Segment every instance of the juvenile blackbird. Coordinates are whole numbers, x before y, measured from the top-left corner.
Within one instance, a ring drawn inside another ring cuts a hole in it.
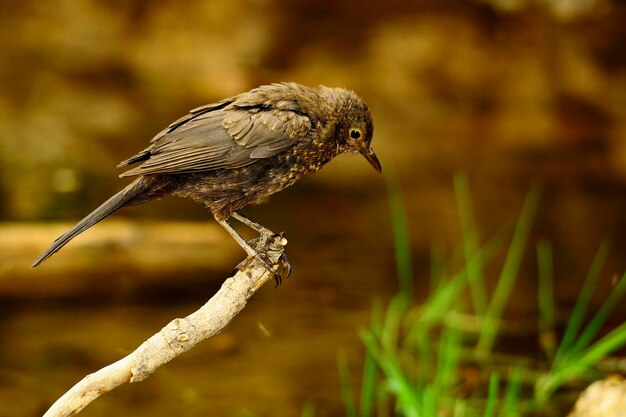
[[[250,256],[261,259],[279,282],[280,276],[235,230],[227,220],[232,217],[260,233],[268,230],[237,212],[246,205],[256,202],[293,184],[305,174],[314,173],[340,153],[360,153],[380,173],[382,168],[370,145],[373,133],[373,126],[368,106],[353,92],[345,89],[324,87],[312,88],[293,83],[278,83],[259,87],[233,97],[194,109],[187,115],[176,121],[153,138],[148,148],[120,163],[117,167],[126,167],[135,164],[139,165],[121,174],[120,177],[135,177],[134,181],[109,199],[60,237],[34,261],[32,267],[36,267],[75,237],[124,206],[139,204],[167,195],[189,198],[204,205]],[[283,270],[290,265],[284,260]]]

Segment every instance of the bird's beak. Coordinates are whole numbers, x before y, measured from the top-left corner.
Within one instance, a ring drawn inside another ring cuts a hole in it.
[[[366,159],[373,167],[377,172],[382,173],[382,168],[380,163],[376,155],[371,147],[366,149],[361,150],[362,155],[363,155]]]

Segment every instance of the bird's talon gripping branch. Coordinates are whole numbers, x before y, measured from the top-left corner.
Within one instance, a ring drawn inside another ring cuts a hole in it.
[[[279,286],[282,282],[282,275],[284,271],[280,270],[281,264],[279,263],[272,265],[263,257],[268,258],[266,252],[259,252],[253,256],[248,256],[246,259],[239,263],[237,267],[232,271],[236,274],[237,270],[241,271],[245,269],[250,261],[255,260],[260,262],[266,270],[268,272],[272,275],[276,283],[275,288]],[[289,275],[291,270],[291,267],[289,267]],[[283,254],[281,257],[285,255]]]
[[[276,288],[282,284],[283,274],[287,271],[287,278],[291,273],[291,267],[288,262],[285,254],[282,253],[279,259],[278,263],[271,265],[266,260],[262,260],[268,271],[272,274],[276,284],[275,287]],[[261,252],[259,256],[263,255],[263,256],[267,257],[267,253]]]
[[[250,248],[251,252],[248,257],[237,265],[233,270],[232,275],[239,271],[245,270],[249,263],[255,260],[259,261],[269,273],[273,276],[276,283],[275,289],[282,283],[283,275],[287,279],[291,274],[292,268],[284,252],[281,253],[277,263],[272,264],[268,255],[268,251],[277,251],[276,246],[284,247],[287,243],[284,232],[277,234],[269,231],[262,232],[260,236],[250,240],[245,244]]]
[[[280,265],[280,273],[281,277],[286,274],[285,278],[289,278],[291,274],[292,269],[290,263],[287,258],[286,254],[283,252],[279,257],[277,265]],[[283,247],[287,245],[288,241],[285,237],[285,232],[281,232],[273,236],[276,243]]]
[[[285,253],[283,251],[279,257],[277,264],[273,267],[278,271],[278,275],[280,278],[280,282],[282,282],[283,275],[286,279],[290,277],[292,270],[291,265]],[[287,245],[287,239],[285,238],[285,234],[286,233],[282,232],[274,236],[274,241],[279,245],[283,247]]]

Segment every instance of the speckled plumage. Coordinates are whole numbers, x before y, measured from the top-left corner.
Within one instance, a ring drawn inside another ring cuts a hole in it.
[[[216,219],[232,233],[225,221],[238,210],[251,203],[256,202],[293,184],[305,174],[314,173],[338,154],[359,152],[380,172],[380,165],[370,145],[373,133],[373,125],[368,107],[354,92],[344,89],[323,87],[309,88],[292,82],[262,86],[219,102],[196,108],[155,136],[145,150],[120,163],[119,167],[136,166],[120,175],[137,177],[132,183],[102,205],[54,242],[32,265],[38,265],[76,236],[125,205],[141,203],[167,195],[189,198],[208,207]],[[249,254],[251,249],[234,236]]]

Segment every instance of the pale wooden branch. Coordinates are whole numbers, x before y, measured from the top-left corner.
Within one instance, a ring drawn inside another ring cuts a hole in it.
[[[239,265],[238,273],[226,280],[218,292],[205,304],[195,312],[184,318],[175,319],[139,346],[135,351],[123,358],[85,377],[55,402],[43,416],[48,417],[72,416],[76,414],[92,401],[103,394],[126,382],[139,382],[145,379],[160,366],[193,347],[198,343],[220,332],[245,306],[247,301],[259,288],[274,277],[259,260],[250,258]],[[259,251],[266,253],[272,264],[277,264],[287,242],[282,236],[264,234],[250,243]]]

